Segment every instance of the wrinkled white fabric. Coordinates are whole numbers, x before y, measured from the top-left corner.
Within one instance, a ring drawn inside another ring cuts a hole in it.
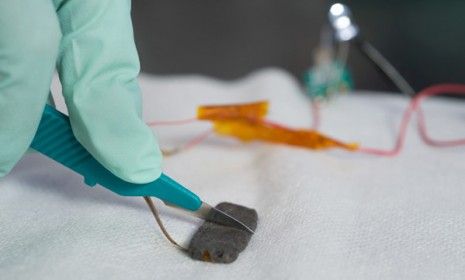
[[[27,155],[9,175],[0,181],[0,279],[463,279],[465,275],[465,148],[436,149],[425,145],[411,125],[405,148],[397,158],[383,158],[340,151],[318,152],[284,146],[255,143],[242,144],[234,140],[213,136],[196,148],[165,159],[164,171],[190,188],[211,204],[228,201],[255,208],[259,214],[259,226],[248,247],[234,264],[227,265],[210,264],[192,260],[169,244],[161,234],[142,199],[119,197],[100,187],[90,188],[83,185],[81,177],[36,153]],[[241,102],[268,99],[271,103],[270,119],[294,126],[308,127],[311,123],[309,105],[301,94],[298,83],[286,73],[273,69],[260,71],[244,79],[232,82],[223,82],[198,76],[164,77],[142,76],[141,83],[144,94],[145,120],[168,120],[192,117],[198,104]],[[361,93],[357,92],[334,100],[322,109],[322,131],[344,141],[358,141],[367,146],[391,148],[407,99],[400,96]],[[465,136],[463,102],[455,100],[435,100],[426,104],[425,109],[432,134],[448,136]],[[207,123],[155,128],[162,147],[174,147],[209,127]],[[187,242],[199,222],[163,207],[161,211],[167,228],[178,241]]]

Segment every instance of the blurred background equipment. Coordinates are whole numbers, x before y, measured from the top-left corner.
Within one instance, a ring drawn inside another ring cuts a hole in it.
[[[207,0],[139,0],[133,2],[133,16],[136,40],[141,57],[142,70],[153,74],[202,74],[225,79],[235,79],[259,68],[273,66],[286,69],[300,79],[312,62],[312,51],[319,43],[321,29],[327,19],[327,11],[332,2],[321,0],[273,0],[241,1]],[[396,67],[416,90],[437,82],[465,82],[465,57],[462,52],[465,47],[465,18],[461,15],[465,7],[465,2],[458,0],[439,1],[429,0],[396,1],[366,0],[348,0],[342,2],[349,6],[364,37],[368,40]],[[356,88],[378,90],[399,91],[396,87],[386,81],[362,55],[352,49],[348,61]]]
[[[386,80],[392,82],[404,95],[411,96],[415,95],[415,91],[412,87],[398,71],[378,50],[359,34],[359,29],[354,20],[351,13],[350,8],[343,4],[339,3],[331,4],[328,14],[328,20],[333,31],[335,40],[340,44],[338,45],[354,42],[357,47],[360,51],[373,65],[377,70],[384,74]]]

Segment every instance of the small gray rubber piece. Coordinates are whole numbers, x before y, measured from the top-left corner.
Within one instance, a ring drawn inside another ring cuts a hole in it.
[[[218,215],[214,215],[214,211],[211,211],[208,215],[207,219],[193,236],[190,242],[188,250],[189,255],[194,259],[204,261],[216,263],[232,263],[237,259],[239,254],[246,248],[252,236],[251,233],[245,230],[223,225],[221,219]],[[226,202],[217,205],[216,208],[226,213],[239,220],[255,231],[257,227],[258,217],[257,212],[253,209]]]

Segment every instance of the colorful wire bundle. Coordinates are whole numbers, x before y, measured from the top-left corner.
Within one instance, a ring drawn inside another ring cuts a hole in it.
[[[421,102],[430,97],[442,95],[454,95],[465,96],[465,84],[439,84],[428,87],[414,96],[405,110],[402,117],[397,137],[393,148],[389,149],[384,149],[368,147],[360,147],[357,151],[362,153],[390,157],[398,155],[403,147],[406,139],[407,129],[413,114],[417,112],[418,129],[422,140],[428,145],[436,147],[452,147],[465,145],[465,139],[447,140],[438,140],[434,139],[429,135],[426,127],[425,116],[421,108]],[[190,140],[185,144],[180,147],[171,150],[170,154],[176,152],[193,148],[207,139],[213,131],[210,129],[204,132]],[[173,125],[183,125],[198,121],[198,119],[193,118],[182,120],[149,122],[148,125],[152,126]],[[313,120],[312,129],[317,129],[321,120],[319,103],[315,102],[311,104]],[[269,123],[280,127],[280,124]]]

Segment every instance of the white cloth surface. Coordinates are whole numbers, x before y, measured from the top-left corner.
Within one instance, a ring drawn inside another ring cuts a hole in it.
[[[461,279],[465,278],[465,148],[437,149],[424,145],[412,124],[409,131],[406,146],[398,157],[384,158],[341,151],[318,152],[292,147],[259,143],[243,144],[231,139],[213,136],[196,148],[164,159],[164,171],[190,188],[210,204],[228,201],[255,208],[259,215],[259,226],[248,247],[232,265],[210,264],[192,260],[166,241],[141,198],[119,197],[100,187],[90,188],[83,185],[81,177],[37,153],[27,155],[8,176],[0,180],[0,279]],[[301,94],[298,83],[287,74],[279,70],[267,69],[235,82],[224,82],[197,76],[163,77],[141,76],[141,84],[144,94],[144,117],[147,121],[180,119],[194,116],[196,105],[252,101],[266,99],[271,102],[270,119],[298,127],[308,127],[311,122],[309,104]],[[405,97],[357,92],[342,96],[322,108],[322,131],[343,141],[356,141],[371,147],[392,147],[401,115],[408,101]],[[434,134],[448,136],[465,136],[463,102],[438,99],[425,104],[428,124]],[[155,128],[162,147],[171,147],[182,143],[209,127],[208,123]],[[186,243],[200,222],[160,206],[165,225],[177,240]],[[60,98],[57,107],[64,108]]]

